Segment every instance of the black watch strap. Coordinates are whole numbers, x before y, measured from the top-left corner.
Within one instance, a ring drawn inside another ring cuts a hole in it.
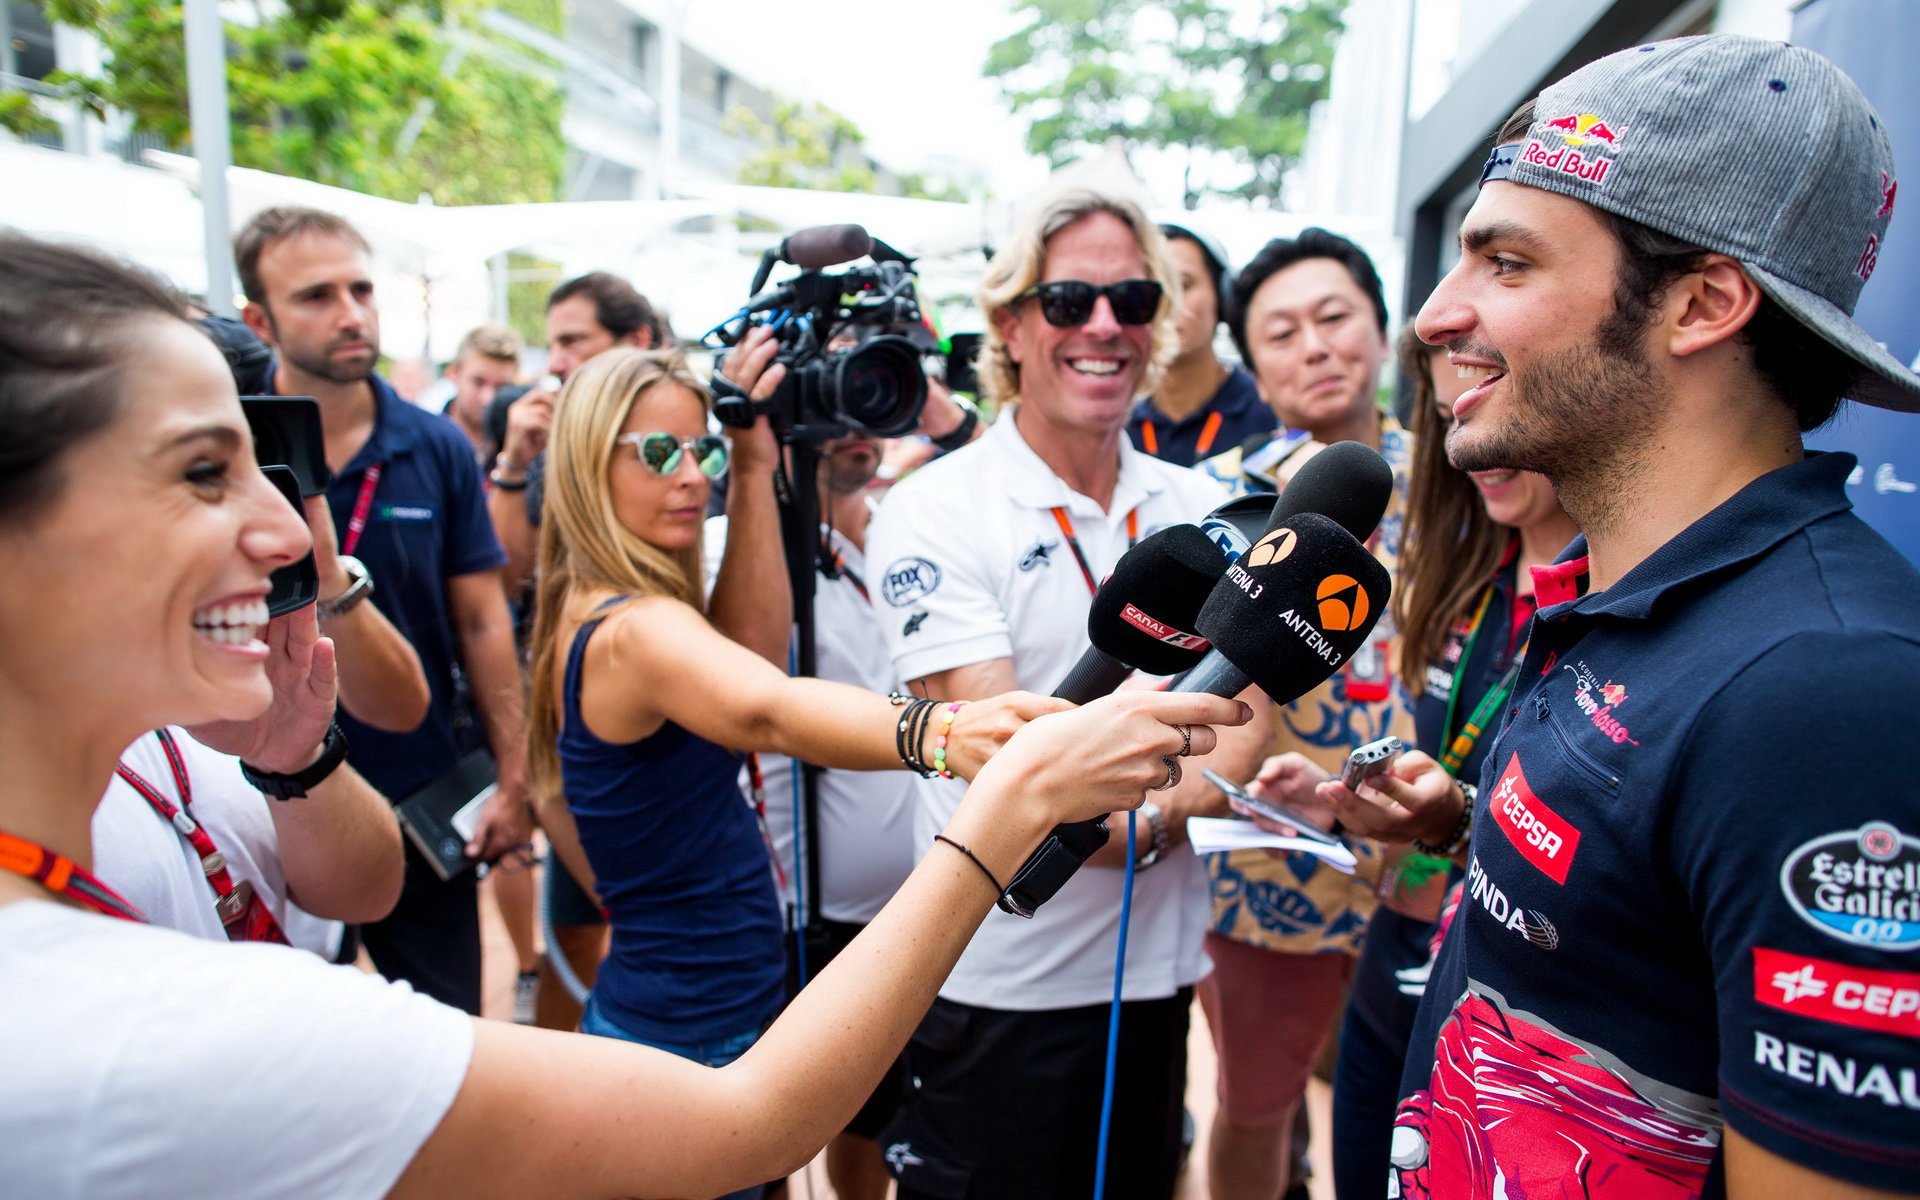
[[[955,429],[944,435],[930,439],[937,448],[944,452],[950,452],[967,445],[980,421],[980,413],[977,407],[963,397],[954,396],[954,403],[963,409],[963,419]]]
[[[330,723],[324,739],[319,757],[309,766],[298,772],[285,774],[261,770],[242,760],[240,766],[243,775],[250,784],[272,799],[283,801],[307,796],[309,790],[329,777],[347,757],[348,739],[336,723]]]

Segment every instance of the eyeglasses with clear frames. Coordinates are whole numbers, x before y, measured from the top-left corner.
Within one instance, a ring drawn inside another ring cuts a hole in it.
[[[690,453],[702,475],[715,480],[726,473],[729,463],[729,446],[723,437],[713,434],[683,437],[664,431],[628,433],[618,438],[618,444],[633,445],[640,462],[657,475],[671,476],[679,470],[685,454]]]

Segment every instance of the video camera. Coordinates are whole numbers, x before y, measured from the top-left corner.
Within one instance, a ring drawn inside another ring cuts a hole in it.
[[[757,402],[721,376],[714,376],[715,415],[724,424],[745,428],[766,414],[782,442],[817,445],[855,431],[882,438],[910,434],[917,426],[928,395],[922,356],[939,349],[939,342],[926,323],[917,294],[913,261],[853,224],[800,229],[763,255],[750,289],[753,299],[704,338],[715,349],[735,347],[753,326],[772,328],[779,346],[774,362],[785,365],[788,373],[771,398]],[[800,265],[803,273],[772,289],[763,291],[775,264]],[[874,264],[829,274],[823,269],[869,255]]]

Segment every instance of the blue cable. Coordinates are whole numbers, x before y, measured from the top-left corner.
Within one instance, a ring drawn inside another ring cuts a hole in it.
[[[1129,810],[1127,829],[1127,850],[1115,967],[1113,998],[1111,1002],[1096,1164],[1094,1200],[1104,1198],[1114,1095],[1125,957],[1130,923],[1130,911],[1135,873],[1135,856],[1133,849],[1135,836],[1136,814]]]

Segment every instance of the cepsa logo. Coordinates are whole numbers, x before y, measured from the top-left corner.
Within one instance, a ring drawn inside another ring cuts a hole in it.
[[[1530,139],[1519,155],[1520,161],[1575,176],[1596,184],[1603,184],[1613,164],[1611,154],[1618,146],[1619,132],[1598,116],[1587,112],[1560,116],[1545,123],[1546,139],[1558,135],[1561,144],[1554,145],[1540,138]]]
[[[1765,1005],[1813,1019],[1920,1039],[1920,974],[1868,968],[1756,946],[1754,950],[1754,998]]]
[[[1580,830],[1558,814],[1536,795],[1528,784],[1517,752],[1502,774],[1489,801],[1489,808],[1496,823],[1514,846],[1529,862],[1559,884],[1564,885],[1581,837]]]

